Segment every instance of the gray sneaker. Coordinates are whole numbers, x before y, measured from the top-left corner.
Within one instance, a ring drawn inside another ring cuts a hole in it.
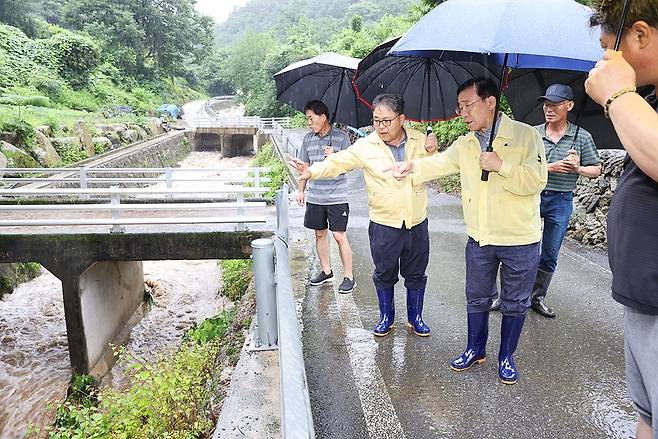
[[[323,284],[328,282],[332,282],[334,279],[334,275],[332,270],[330,270],[329,274],[327,274],[322,271],[316,276],[315,277],[310,279],[309,282],[310,285],[315,286]]]
[[[347,294],[353,292],[353,291],[357,285],[355,281],[346,277],[345,277],[341,283],[338,289],[338,292],[342,294]]]

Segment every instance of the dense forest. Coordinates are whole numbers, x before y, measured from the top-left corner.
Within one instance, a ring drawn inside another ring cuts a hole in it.
[[[273,2],[269,0],[252,0],[243,7],[236,10],[227,21],[216,26],[215,34],[218,44],[222,46],[229,46],[245,36],[246,32],[271,32],[279,42],[284,42],[290,37],[290,28],[303,17],[313,25],[312,37],[316,43],[322,45],[327,43],[334,34],[349,26],[353,17],[359,16],[365,24],[370,24],[379,20],[385,15],[397,16],[406,13],[414,0],[337,0],[329,2],[324,0],[284,0]]]
[[[145,111],[160,102],[171,100],[180,101],[200,95],[196,90],[204,90],[197,73],[201,62],[212,50],[212,20],[194,11],[194,0],[0,0],[0,37],[0,96],[4,96],[4,103],[32,97],[44,105],[86,111],[97,111],[109,105],[127,105]]]
[[[251,0],[244,6],[235,10],[226,22],[216,25],[212,19],[195,11],[195,0],[0,0],[0,127],[9,114],[14,114],[11,105],[35,106],[51,109],[45,118],[53,118],[52,110],[62,109],[95,113],[119,106],[128,106],[138,115],[145,115],[164,102],[182,103],[206,95],[238,94],[248,114],[275,116],[291,114],[291,110],[275,100],[273,74],[293,62],[329,51],[360,58],[384,40],[402,34],[442,0],[298,0]]]

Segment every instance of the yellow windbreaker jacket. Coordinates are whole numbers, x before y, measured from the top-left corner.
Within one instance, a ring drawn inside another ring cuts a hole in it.
[[[411,180],[399,181],[392,177],[391,173],[383,172],[396,162],[390,149],[379,137],[375,131],[366,137],[358,140],[351,146],[345,150],[332,154],[321,162],[314,163],[310,168],[312,179],[325,178],[331,178],[357,168],[363,168],[366,189],[368,195],[369,217],[375,223],[397,228],[402,228],[403,223],[410,228],[424,221],[427,215],[427,193],[425,184],[421,182],[413,184]],[[418,131],[409,128],[405,128],[408,138],[405,147],[405,160],[421,159],[430,155],[425,149],[425,135]]]
[[[540,195],[547,182],[547,170],[543,142],[537,130],[531,126],[511,120],[508,116],[503,115],[492,147],[503,162],[499,173],[491,172],[487,182],[481,181],[481,170],[479,164],[479,158],[481,151],[479,141],[472,132],[460,137],[444,152],[422,160],[415,161],[415,168],[412,179],[414,185],[449,174],[460,173],[462,192],[462,205],[467,234],[481,245],[521,245],[535,243],[541,240]]]

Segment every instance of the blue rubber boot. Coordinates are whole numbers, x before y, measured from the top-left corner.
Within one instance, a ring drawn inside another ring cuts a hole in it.
[[[393,286],[389,288],[381,289],[377,289],[377,294],[379,303],[380,315],[380,321],[373,329],[374,336],[385,336],[389,333],[390,329],[394,327],[395,312],[394,305],[394,291]]]
[[[489,312],[468,313],[468,337],[466,350],[458,357],[451,362],[451,369],[458,371],[463,371],[472,367],[473,365],[483,363],[486,358],[486,345],[488,337],[488,328]]]
[[[430,336],[430,328],[423,322],[422,317],[423,304],[424,302],[425,288],[419,289],[407,289],[407,310],[408,320],[407,325],[412,328],[415,334],[419,336]]]
[[[516,350],[526,315],[518,316],[503,316],[501,326],[501,344],[498,358],[499,364],[499,378],[502,383],[510,385],[514,384],[518,381],[519,373],[513,358],[513,354]]]

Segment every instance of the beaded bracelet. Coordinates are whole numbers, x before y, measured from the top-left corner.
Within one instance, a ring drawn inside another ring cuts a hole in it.
[[[636,92],[636,87],[631,87],[633,88],[624,88],[614,93],[606,102],[604,106],[604,116],[609,119],[609,108],[611,104],[614,100],[627,93],[632,93]]]

